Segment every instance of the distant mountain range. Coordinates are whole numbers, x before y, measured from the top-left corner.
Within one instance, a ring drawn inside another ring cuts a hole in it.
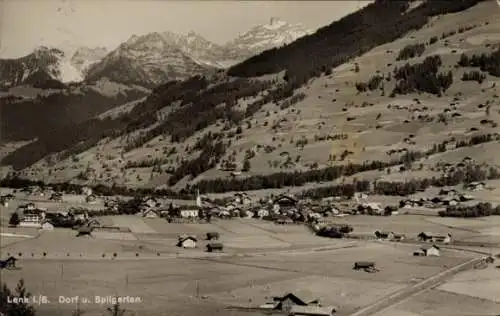
[[[65,83],[87,81],[93,82],[105,77],[119,83],[153,86],[169,80],[182,79],[198,74],[204,74],[219,69],[229,67],[265,50],[282,46],[312,32],[299,24],[293,25],[277,18],[272,18],[268,24],[256,26],[223,45],[216,44],[193,32],[183,35],[167,32],[159,33],[155,32],[139,36],[134,35],[111,52],[102,47],[93,48],[81,47],[70,53],[61,48],[39,47],[29,55],[14,59],[0,59],[0,86],[9,87],[47,80],[55,80]]]

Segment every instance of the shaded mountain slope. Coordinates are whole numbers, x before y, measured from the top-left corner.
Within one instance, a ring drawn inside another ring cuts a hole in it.
[[[430,1],[408,12],[401,2],[377,2],[291,45],[264,53],[271,62],[267,64],[257,57],[231,69],[228,76],[222,73],[205,77],[194,77],[182,82],[174,81],[157,87],[149,97],[121,116],[106,120],[93,119],[52,133],[11,153],[1,161],[3,165],[11,165],[19,170],[34,165],[25,172],[34,177],[52,166],[39,160],[51,156],[59,159],[76,157],[54,165],[65,169],[58,173],[65,180],[77,178],[89,179],[86,172],[90,163],[101,175],[103,183],[111,184],[121,180],[132,186],[142,186],[149,178],[161,183],[176,186],[221,176],[224,170],[246,170],[250,173],[261,174],[283,170],[298,172],[335,163],[343,164],[352,144],[340,145],[340,131],[363,140],[367,152],[359,151],[357,160],[391,160],[385,153],[386,145],[376,143],[383,140],[392,145],[398,144],[412,132],[426,131],[426,135],[440,134],[443,127],[438,121],[419,122],[415,115],[415,121],[396,111],[387,112],[388,97],[379,95],[379,86],[358,96],[353,81],[367,81],[380,72],[386,89],[394,88],[395,79],[386,79],[386,73],[393,73],[396,55],[381,51],[371,59],[385,57],[376,63],[363,62],[360,73],[348,70],[352,65],[343,63],[355,59],[371,48],[386,44],[415,29],[421,28],[437,13],[455,12],[474,5],[477,1],[448,2],[448,7],[441,2]],[[414,68],[419,70],[432,69],[438,75],[453,64],[454,60],[427,65],[423,56],[411,61]],[[279,175],[272,178],[248,180],[251,188],[258,188],[264,181],[268,187],[283,185]],[[445,106],[432,103],[428,115],[433,119]],[[338,146],[329,158],[324,153],[332,142]],[[240,166],[240,161],[252,161],[250,167]],[[244,76],[268,74],[272,71],[272,75],[259,78]],[[109,159],[100,157],[99,152],[109,153]],[[318,135],[320,127],[327,130],[325,135]],[[410,102],[414,96],[408,94],[408,99],[400,102]],[[385,119],[378,122],[378,110]],[[405,60],[398,62],[397,67],[404,67]],[[294,44],[301,50],[289,51]],[[425,139],[425,144],[432,144],[434,140]],[[323,180],[314,174],[311,179]],[[205,182],[204,189],[213,184]],[[309,79],[319,77],[317,83]],[[287,70],[284,77],[279,71]]]

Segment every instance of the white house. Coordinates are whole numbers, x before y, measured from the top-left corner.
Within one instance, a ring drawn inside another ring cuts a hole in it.
[[[180,216],[183,218],[193,218],[198,217],[199,213],[199,210],[197,209],[191,209],[189,210],[180,210]]]
[[[54,227],[52,223],[51,225],[51,223],[47,221],[43,221],[40,228],[45,231],[50,231],[54,230]]]
[[[179,239],[177,245],[178,247],[187,248],[196,248],[197,239],[195,237],[191,236],[186,236],[188,237],[179,237]]]
[[[257,211],[257,217],[262,218],[268,216],[269,216],[269,211],[266,209],[261,209]]]
[[[420,250],[422,250],[424,255],[427,256],[440,256],[440,248],[434,245],[430,247],[425,247]]]
[[[86,196],[89,196],[93,194],[93,192],[92,188],[86,186],[82,188],[82,194]]]
[[[40,227],[42,222],[45,218],[45,212],[41,211],[27,210],[25,211],[24,211],[21,217],[22,217],[18,226],[23,227],[34,227],[38,228]]]

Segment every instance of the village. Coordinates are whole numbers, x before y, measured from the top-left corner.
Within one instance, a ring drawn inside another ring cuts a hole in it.
[[[74,258],[99,262],[104,268],[110,260],[129,266],[132,260],[190,260],[196,258],[230,264],[238,258],[247,264],[273,257],[286,259],[286,253],[293,254],[295,262],[283,261],[280,269],[286,269],[287,273],[298,273],[292,266],[301,265],[303,255],[312,258],[320,253],[342,261],[338,263],[340,276],[350,271],[362,271],[374,276],[373,282],[387,276],[396,264],[409,275],[427,265],[435,266],[435,272],[446,271],[457,264],[468,264],[475,269],[487,269],[495,260],[493,249],[496,242],[485,235],[482,239],[460,227],[441,225],[439,212],[447,208],[476,203],[473,193],[484,189],[484,184],[478,183],[459,190],[455,188],[437,190],[434,197],[395,198],[382,203],[378,197],[363,193],[356,193],[352,198],[336,197],[313,200],[290,194],[283,194],[259,198],[243,192],[221,199],[209,198],[198,193],[195,201],[178,201],[147,196],[125,197],[96,196],[89,187],[83,187],[77,192],[59,192],[49,188],[31,187],[6,191],[0,198],[2,206],[2,269],[13,270],[11,276],[40,260],[59,262]],[[235,312],[270,312],[288,315],[346,315],[367,304],[358,302],[346,305],[339,304],[339,297],[324,300],[303,298],[303,288],[278,288],[267,297],[256,298],[254,292],[238,295],[238,300],[215,294],[195,295],[205,301],[215,300],[226,309]],[[477,253],[461,252],[459,247],[474,247],[485,250]],[[396,256],[404,265],[387,260]],[[238,302],[248,296],[251,304]],[[386,253],[390,257],[382,258],[377,252]],[[266,269],[278,269],[272,262]],[[257,302],[272,297],[271,302]]]

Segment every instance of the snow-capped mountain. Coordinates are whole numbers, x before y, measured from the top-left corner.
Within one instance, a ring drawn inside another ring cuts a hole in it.
[[[85,47],[81,47],[76,49],[70,60],[72,65],[82,74],[86,74],[86,73],[90,66],[98,62],[104,58],[108,52],[108,49],[104,47],[99,47],[91,48]]]
[[[161,36],[171,45],[175,46],[198,63],[202,65],[206,65],[219,68],[223,68],[225,66],[219,62],[224,59],[226,52],[225,47],[209,41],[200,35],[194,32],[190,32],[186,35],[181,35],[169,31],[161,33]]]
[[[94,49],[85,47],[79,47],[73,55],[69,50],[64,51],[57,48],[51,48],[44,46],[40,46],[34,50],[31,54],[18,58],[12,59],[0,59],[0,85],[5,86],[14,86],[33,83],[35,81],[39,83],[42,81],[55,80],[65,83],[74,82],[79,82],[83,80],[86,66],[99,61],[107,53],[101,48]]]
[[[43,46],[36,49],[30,54],[19,58],[11,59],[0,59],[0,85],[5,86],[14,86],[23,84],[29,81],[34,77],[39,78],[44,77],[48,79],[52,79],[61,77],[61,71],[59,68],[60,61],[64,58],[64,54],[61,50],[52,48],[52,49]]]
[[[248,58],[261,52],[275,47],[279,47],[292,42],[299,38],[312,33],[312,31],[307,29],[302,24],[291,24],[278,18],[270,18],[269,24],[259,25],[254,27],[250,30],[240,35],[236,38],[226,44],[227,56],[239,60]]]
[[[263,51],[269,49],[287,44],[312,32],[299,24],[291,24],[277,18],[272,18],[268,24],[259,25],[240,35],[233,40],[223,45],[214,43],[193,32],[183,35],[167,32],[160,33],[156,32],[139,36],[134,35],[114,50],[108,53],[107,49],[103,47],[90,48],[73,46],[68,44],[66,48],[60,49],[41,47],[29,55],[16,59],[0,60],[0,84],[20,85],[33,73],[37,73],[38,81],[44,76],[64,82],[96,81],[103,77],[116,82],[152,86],[172,79],[182,79],[199,74],[204,74],[218,68],[227,68]]]
[[[213,67],[206,65],[202,65],[186,54],[177,46],[171,44],[162,34],[154,32],[141,36],[134,35],[116,49],[110,53],[99,62],[89,68],[86,80],[90,81],[94,81],[104,77],[116,82],[137,84],[142,85],[156,85],[169,80],[182,79],[198,74],[204,73]]]

